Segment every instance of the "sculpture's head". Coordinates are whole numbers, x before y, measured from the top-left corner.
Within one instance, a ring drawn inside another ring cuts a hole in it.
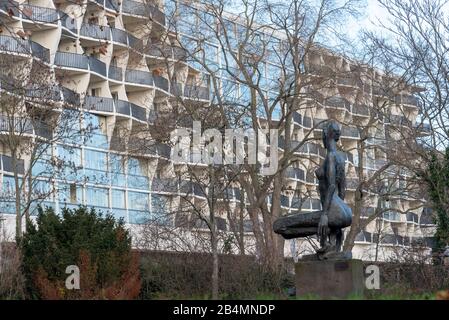
[[[332,140],[337,142],[340,138],[341,132],[341,130],[339,126],[336,121],[330,120],[327,124],[323,129],[323,135],[322,137],[324,146],[327,150],[329,144],[328,142]]]

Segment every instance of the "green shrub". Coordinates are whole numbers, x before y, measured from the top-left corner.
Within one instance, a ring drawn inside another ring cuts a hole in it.
[[[137,295],[140,289],[140,278],[138,270],[138,259],[131,254],[131,238],[122,220],[116,221],[112,215],[103,216],[94,210],[83,207],[72,210],[63,208],[61,216],[55,214],[52,208],[39,209],[36,223],[27,222],[27,231],[22,240],[23,266],[27,291],[30,297],[55,299],[66,298],[125,298]],[[81,290],[66,290],[65,285],[65,280],[68,276],[65,271],[68,265],[77,265],[80,270]]]

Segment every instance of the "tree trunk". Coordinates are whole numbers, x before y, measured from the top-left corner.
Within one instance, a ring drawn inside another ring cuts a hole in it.
[[[19,243],[22,236],[22,214],[20,208],[21,210],[20,188],[19,179],[17,171],[17,160],[15,156],[13,154],[12,159],[12,164],[14,172],[15,197],[15,201],[16,223],[16,242]]]

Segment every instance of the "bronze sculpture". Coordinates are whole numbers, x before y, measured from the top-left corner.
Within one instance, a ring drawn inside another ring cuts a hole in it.
[[[336,122],[330,121],[323,130],[323,144],[327,151],[325,159],[322,165],[315,171],[319,184],[318,188],[322,206],[322,210],[308,213],[299,213],[278,218],[273,225],[274,232],[280,234],[286,239],[290,239],[311,236],[316,234],[320,242],[320,247],[317,251],[317,255],[319,259],[326,259],[341,252],[341,247],[343,239],[343,228],[350,226],[352,222],[352,209],[344,202],[346,185],[345,172],[345,161],[339,154],[337,150],[337,142],[340,138],[341,130]]]

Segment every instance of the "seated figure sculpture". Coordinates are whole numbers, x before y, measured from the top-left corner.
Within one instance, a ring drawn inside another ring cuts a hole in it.
[[[320,247],[317,251],[318,259],[325,259],[341,251],[341,247],[343,239],[343,228],[350,226],[352,222],[352,209],[344,202],[345,194],[345,161],[339,154],[337,150],[337,141],[339,140],[341,132],[337,123],[331,120],[323,130],[323,144],[327,151],[325,159],[322,165],[315,172],[319,183],[318,189],[322,206],[322,210],[308,213],[299,213],[278,218],[273,225],[274,232],[281,235],[286,239],[298,238],[317,235],[320,242]]]

